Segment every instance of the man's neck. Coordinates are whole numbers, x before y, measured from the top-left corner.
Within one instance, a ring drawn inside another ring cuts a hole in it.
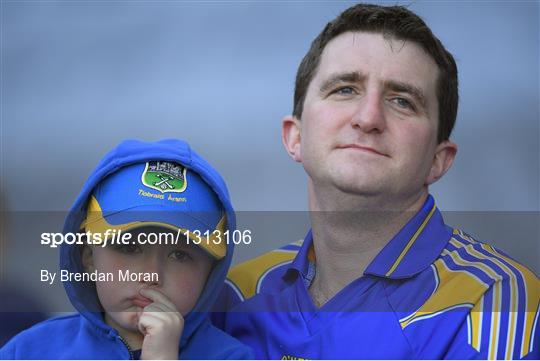
[[[310,191],[310,215],[312,227],[313,241],[316,257],[316,274],[309,291],[316,306],[320,307],[350,283],[363,275],[366,268],[382,249],[417,212],[421,208],[427,197],[427,189],[407,202],[397,204],[391,209],[387,205],[383,208],[375,208],[371,204],[378,204],[371,199],[363,204],[361,199],[356,199],[349,195],[349,204],[322,204],[311,188]],[[339,199],[339,196],[328,199]],[[338,212],[334,209],[343,209]]]

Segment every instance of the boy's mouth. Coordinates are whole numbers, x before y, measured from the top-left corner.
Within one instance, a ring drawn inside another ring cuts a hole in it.
[[[138,296],[131,297],[130,299],[132,303],[136,306],[143,308],[154,302],[152,300],[141,295],[136,295]]]

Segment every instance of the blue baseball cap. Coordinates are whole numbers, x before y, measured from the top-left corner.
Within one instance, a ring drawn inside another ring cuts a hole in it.
[[[81,229],[95,233],[104,233],[108,230],[128,231],[145,226],[157,226],[176,231],[181,230],[192,239],[215,259],[222,259],[226,253],[226,245],[221,239],[226,226],[226,216],[218,196],[204,180],[195,172],[176,162],[158,160],[126,166],[106,177],[95,187],[88,203],[86,218],[81,225]]]

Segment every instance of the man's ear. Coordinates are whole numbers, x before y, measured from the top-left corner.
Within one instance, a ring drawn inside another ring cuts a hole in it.
[[[426,185],[430,185],[438,180],[449,170],[452,165],[456,155],[457,151],[457,145],[449,140],[445,140],[437,145],[433,162],[431,167],[430,172],[426,180]]]
[[[291,115],[288,115],[283,118],[282,123],[282,142],[287,152],[292,159],[297,162],[302,162],[301,153],[301,125],[300,121],[295,117]]]
[[[93,250],[91,246],[87,245],[84,245],[81,254],[82,264],[85,271],[86,272],[93,272],[95,269],[93,259]]]

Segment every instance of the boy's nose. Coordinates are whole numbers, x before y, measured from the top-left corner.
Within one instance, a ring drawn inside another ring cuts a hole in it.
[[[152,275],[152,277],[148,277],[150,280],[145,280],[144,276],[141,280],[142,283],[148,284],[154,286],[161,286],[163,283],[164,272],[163,271],[163,262],[155,255],[146,258],[144,264],[142,272]]]

